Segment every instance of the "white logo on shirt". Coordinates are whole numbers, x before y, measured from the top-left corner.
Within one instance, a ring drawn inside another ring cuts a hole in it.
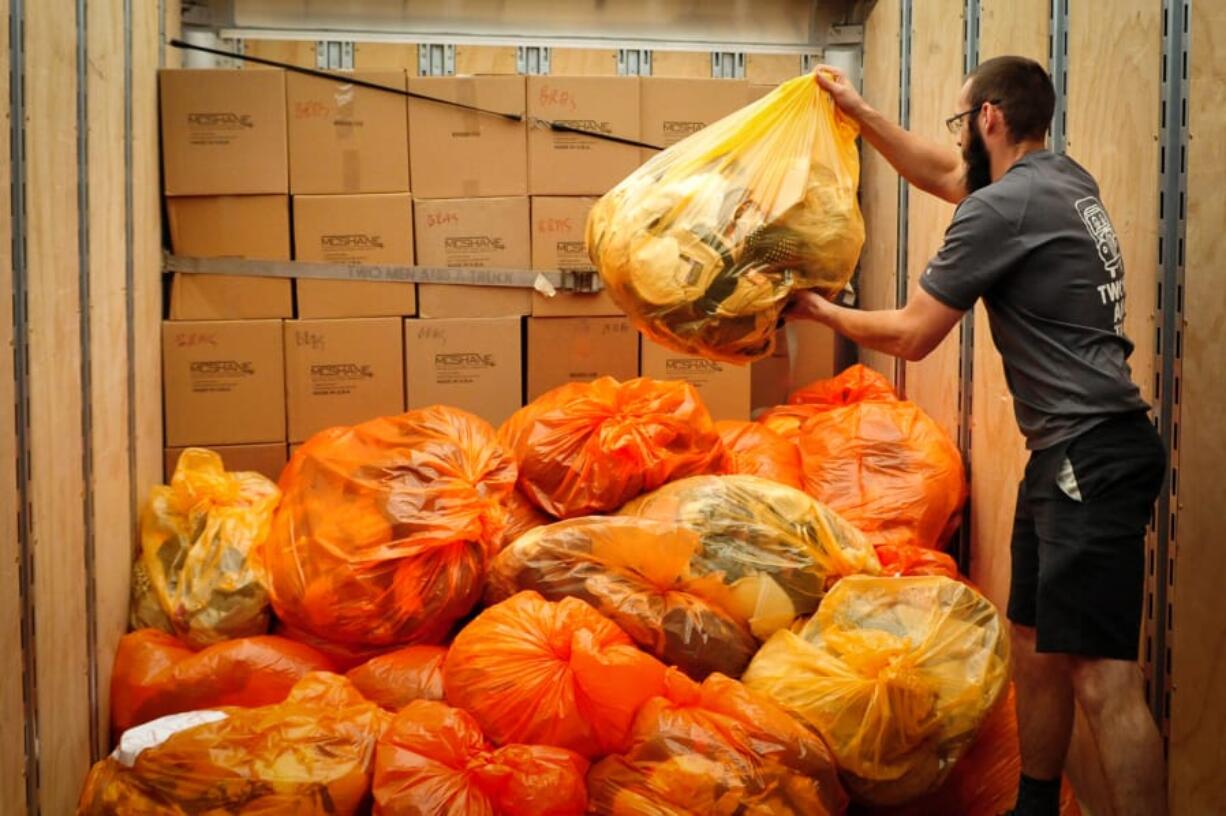
[[[1097,287],[1103,305],[1112,307],[1114,329],[1117,334],[1122,334],[1125,314],[1123,280],[1121,276],[1122,260],[1118,238],[1104,207],[1096,197],[1090,196],[1076,201],[1074,205],[1082,220],[1090,237],[1094,240],[1098,254],[1111,281]]]

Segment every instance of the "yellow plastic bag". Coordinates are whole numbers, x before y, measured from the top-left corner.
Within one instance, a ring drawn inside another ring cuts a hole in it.
[[[842,114],[810,74],[791,79],[760,100],[720,120],[651,159],[598,201],[587,219],[587,242],[590,254],[614,300],[652,340],[679,351],[732,362],[747,362],[770,354],[780,313],[793,289],[813,289],[831,298],[850,280],[864,239],[864,226],[857,202],[859,168],[856,124]]]
[[[699,535],[701,552],[690,564],[699,574],[720,578],[715,583],[726,588],[725,606],[761,640],[790,625],[796,617],[813,613],[830,583],[846,575],[881,572],[877,555],[861,533],[827,508],[799,490],[768,479],[747,475],[696,476],[673,482],[624,506],[620,514],[676,524]]]
[[[937,789],[969,744],[1005,689],[1009,672],[1008,638],[1001,617],[993,605],[971,587],[945,577],[886,578],[855,576],[840,580],[822,602],[816,615],[797,633],[778,631],[753,658],[742,680],[751,689],[762,692],[815,727],[834,753],[853,798],[871,804],[899,804]]]
[[[255,472],[225,472],[221,457],[211,450],[190,447],[181,454],[170,484],[155,486],[142,512],[140,532],[141,549],[133,573],[130,623],[133,628],[156,628],[176,635],[197,649],[228,639],[266,633],[269,625],[269,601],[260,570],[251,559],[252,550],[267,536],[280,493],[275,483]]]

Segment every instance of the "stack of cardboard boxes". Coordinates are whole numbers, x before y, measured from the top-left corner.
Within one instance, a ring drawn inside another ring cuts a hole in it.
[[[181,70],[162,73],[163,161],[172,250],[179,255],[346,263],[592,271],[584,240],[586,217],[597,198],[649,158],[655,151],[529,124],[537,118],[666,147],[746,104],[756,94],[744,81],[725,80],[497,75],[408,79],[402,71],[357,73],[354,78],[468,106],[460,107],[279,70]],[[373,282],[176,274],[163,338],[168,469],[183,446],[206,445],[220,450],[228,465],[278,473],[289,450],[324,428],[437,403],[465,408],[497,425],[524,403],[561,384],[605,375],[689,380],[699,389],[717,418],[749,418],[752,371],[673,353],[641,338],[607,294],[559,293],[550,297],[526,288]]]

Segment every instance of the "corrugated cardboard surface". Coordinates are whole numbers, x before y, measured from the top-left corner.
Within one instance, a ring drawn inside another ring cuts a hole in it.
[[[321,430],[340,425],[352,425],[382,416],[397,415],[404,411],[404,371],[402,333],[403,320],[395,317],[379,318],[286,321],[284,327],[289,441],[302,442]]]
[[[410,189],[407,105],[405,97],[373,89],[291,72],[286,79],[290,181],[290,191],[296,194],[406,192]],[[354,77],[388,87],[406,89],[406,80],[404,71],[354,72]]]
[[[409,409],[445,404],[469,411],[487,420],[496,427],[522,405],[522,350],[520,317],[498,318],[405,320],[405,356],[408,403]]]
[[[287,193],[288,189],[287,132],[285,104],[285,77],[283,71],[208,70],[163,70],[159,72],[164,181],[166,195],[198,195]]]
[[[577,197],[533,196],[531,200],[532,214],[532,269],[548,270],[595,271],[585,244],[585,227],[588,214],[597,199],[593,197]],[[587,316],[615,316],[623,314],[605,291],[593,294],[560,292],[551,297],[533,292],[532,315],[542,317]]]
[[[292,283],[289,279],[207,274],[188,274],[176,273],[171,280],[170,315],[171,320],[242,320],[293,317],[293,302]]]
[[[626,317],[567,317],[545,318],[532,317],[528,320],[527,337],[527,400],[533,400],[550,390],[566,383],[588,381],[607,375],[624,381],[638,376],[639,362],[639,336]]]
[[[221,446],[208,447],[222,457],[223,465],[227,471],[234,472],[249,471],[259,473],[274,481],[278,480],[281,472],[288,460],[287,446],[282,443],[268,444]],[[164,449],[164,457],[165,481],[169,483],[181,453],[188,448],[182,447]]]
[[[527,129],[525,123],[422,99],[409,99],[412,182],[417,198],[452,198],[527,195]],[[409,91],[483,109],[523,116],[525,109],[525,82],[523,76],[471,76],[467,77],[410,77]]]
[[[746,105],[749,100],[749,87],[744,80],[722,79],[688,79],[643,77],[641,87],[642,141],[667,148]],[[650,151],[645,158],[654,155],[656,151]]]
[[[290,260],[289,197],[284,195],[252,195],[248,196],[197,196],[167,198],[166,203],[172,247],[175,254],[188,257],[230,257],[277,260]]]
[[[559,132],[540,127],[531,129],[528,142],[529,162],[529,191],[534,195],[602,195],[640,165],[640,148],[568,132]],[[640,141],[640,83],[638,77],[573,77],[529,76],[527,80],[527,106],[529,116],[558,122],[573,127]]]
[[[282,321],[276,320],[173,322],[163,323],[163,379],[167,447],[285,442],[286,438]]]
[[[529,269],[530,262],[529,203],[526,197],[415,200],[415,231],[418,263],[427,266]],[[526,288],[480,287],[449,284],[421,284],[418,288],[418,310],[423,318],[496,317],[528,314],[531,310],[531,290]]]
[[[746,420],[750,418],[751,388],[751,366],[738,366],[674,352],[644,338],[642,345],[642,375],[653,379],[686,381],[695,387],[715,420]]]
[[[414,259],[412,201],[408,193],[294,196],[295,256],[296,260],[344,263],[412,265]],[[416,292],[414,284],[398,282],[339,281],[302,278],[297,281],[298,317],[305,318],[409,316],[416,314]]]

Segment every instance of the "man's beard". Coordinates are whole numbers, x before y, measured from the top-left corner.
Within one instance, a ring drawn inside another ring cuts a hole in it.
[[[969,136],[961,151],[966,167],[964,180],[968,193],[972,193],[992,183],[991,174],[990,157],[979,133],[976,122],[972,119],[969,123]]]

